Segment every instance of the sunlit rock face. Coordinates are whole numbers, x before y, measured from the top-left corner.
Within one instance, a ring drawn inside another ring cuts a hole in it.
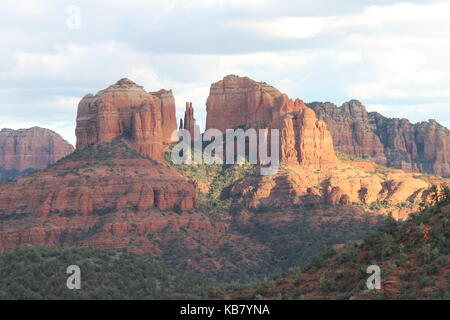
[[[280,133],[280,160],[309,167],[319,167],[332,165],[338,161],[333,148],[333,142],[324,122],[317,119],[314,111],[307,107],[301,99],[292,100],[277,89],[265,83],[255,81],[247,77],[241,77],[233,75],[229,75],[222,80],[211,85],[210,93],[207,102],[207,129],[214,128],[224,131],[238,127],[261,129],[278,129]]]
[[[109,142],[120,136],[125,137],[133,148],[143,155],[161,162],[163,158],[163,142],[169,142],[171,134],[176,128],[175,103],[171,91],[162,90],[152,94],[145,91],[142,87],[127,79],[121,79],[115,84],[110,86],[106,89],[98,92],[95,96],[90,94],[86,95],[80,102],[78,108],[76,135],[77,139],[77,150],[101,142]]]

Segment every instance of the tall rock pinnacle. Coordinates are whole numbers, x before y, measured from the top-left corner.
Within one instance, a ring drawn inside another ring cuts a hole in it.
[[[183,124],[183,129],[188,130],[190,133],[192,141],[193,140],[197,140],[199,137],[200,133],[200,129],[198,125],[196,125],[196,122],[194,116],[194,110],[191,102],[186,102],[186,108],[184,118],[184,123],[180,122],[180,125]]]

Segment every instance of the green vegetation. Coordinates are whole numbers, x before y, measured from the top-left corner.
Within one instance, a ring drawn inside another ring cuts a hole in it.
[[[65,164],[65,163],[73,161],[105,161],[113,159],[145,159],[151,160],[143,156],[139,153],[128,146],[124,139],[119,137],[108,143],[102,143],[96,144],[74,152],[57,162],[55,165]],[[156,164],[157,162],[152,161]]]
[[[361,162],[369,162],[372,160],[368,159],[360,158],[355,156],[346,154],[341,152],[336,152],[338,159],[344,162],[352,162],[356,161]]]
[[[315,299],[319,298],[336,299],[450,299],[450,275],[449,271],[450,253],[450,189],[446,186],[434,188],[432,197],[436,202],[420,212],[412,215],[406,222],[398,222],[390,216],[376,232],[369,234],[361,244],[350,244],[339,250],[328,249],[323,251],[306,265],[300,265],[291,269],[289,274],[274,280],[259,282],[247,288],[232,291],[226,295],[228,298],[249,299],[265,298],[276,299],[281,296],[285,299]],[[370,265],[379,265],[382,271],[382,290],[368,290],[366,286],[367,275],[366,268]]]
[[[384,219],[382,215],[368,214],[368,210],[357,207],[347,206],[331,206],[320,204],[302,205],[282,204],[272,207],[253,209],[235,207],[235,199],[230,194],[231,187],[241,179],[252,176],[257,174],[257,168],[247,163],[241,166],[210,164],[173,165],[170,160],[170,153],[166,153],[165,158],[169,166],[184,176],[201,183],[208,188],[207,193],[199,192],[198,197],[200,206],[197,211],[211,218],[238,221],[231,224],[229,231],[239,235],[244,235],[252,241],[251,245],[255,247],[264,248],[257,256],[259,268],[254,268],[253,272],[242,267],[239,275],[233,279],[244,281],[280,273],[300,262],[306,262],[322,248],[339,243],[340,244],[360,239],[368,232],[377,227]],[[222,247],[217,254],[226,257],[226,261],[238,264],[235,249]],[[229,276],[219,276],[219,280],[231,279]],[[282,164],[280,170],[289,170]],[[271,267],[266,267],[270,261]]]
[[[151,258],[114,250],[98,249],[86,247],[58,248],[51,248],[29,247],[6,252],[0,255],[0,300],[8,299],[198,299],[207,294],[208,290],[206,284],[192,276],[184,277],[164,266]],[[68,265],[78,265],[81,270],[81,290],[67,290],[66,282],[70,274],[66,274]]]
[[[256,174],[256,167],[248,163],[240,165],[203,164],[186,164],[176,165],[171,162],[170,157],[170,153],[166,153],[165,158],[169,166],[184,176],[195,181],[201,182],[209,189],[207,193],[199,192],[198,197],[201,206],[200,211],[210,210],[222,216],[230,214],[234,200],[230,195],[230,191],[233,185],[239,180]]]
[[[36,171],[35,169],[28,169],[24,171],[21,172],[14,169],[12,170],[7,170],[2,167],[0,167],[0,184],[7,182],[11,182],[18,178],[26,176]]]

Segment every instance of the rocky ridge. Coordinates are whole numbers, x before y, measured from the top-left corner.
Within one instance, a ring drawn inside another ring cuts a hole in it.
[[[280,129],[280,158],[285,168],[274,175],[265,177],[259,176],[247,177],[238,182],[231,190],[232,195],[239,198],[242,205],[256,208],[277,206],[283,204],[325,203],[331,205],[372,204],[380,202],[396,205],[408,202],[419,203],[426,200],[431,183],[417,176],[399,171],[380,168],[373,163],[356,162],[352,163],[339,160],[334,150],[332,137],[325,122],[317,118],[315,112],[299,99],[293,100],[270,85],[254,81],[248,78],[231,75],[212,85],[207,104],[207,129],[216,127],[222,131],[239,127],[261,129]],[[371,140],[376,141],[376,137],[369,137],[365,142]]]
[[[322,103],[316,102],[308,104],[316,113],[318,118],[325,121],[333,139],[335,149],[344,154],[366,159],[387,166],[410,172],[418,172],[435,174],[443,176],[450,176],[450,131],[434,120],[412,124],[409,120],[387,118],[376,112],[368,112],[361,102],[352,100],[339,107],[329,102]]]

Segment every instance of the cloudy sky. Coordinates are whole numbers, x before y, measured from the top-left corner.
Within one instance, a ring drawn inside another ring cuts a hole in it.
[[[427,1],[313,0],[107,0],[87,1],[14,0],[0,3],[0,127],[21,128],[37,125],[53,129],[73,143],[77,103],[88,92],[94,93],[126,76],[152,92],[161,88],[173,89],[176,99],[178,116],[182,114],[185,101],[193,101],[197,120],[204,126],[206,100],[210,84],[229,74],[244,75],[273,85],[293,98],[302,98],[305,102],[330,101],[340,105],[351,98],[359,99],[371,110],[393,117],[405,117],[415,122],[434,118],[450,128],[450,1]]]

